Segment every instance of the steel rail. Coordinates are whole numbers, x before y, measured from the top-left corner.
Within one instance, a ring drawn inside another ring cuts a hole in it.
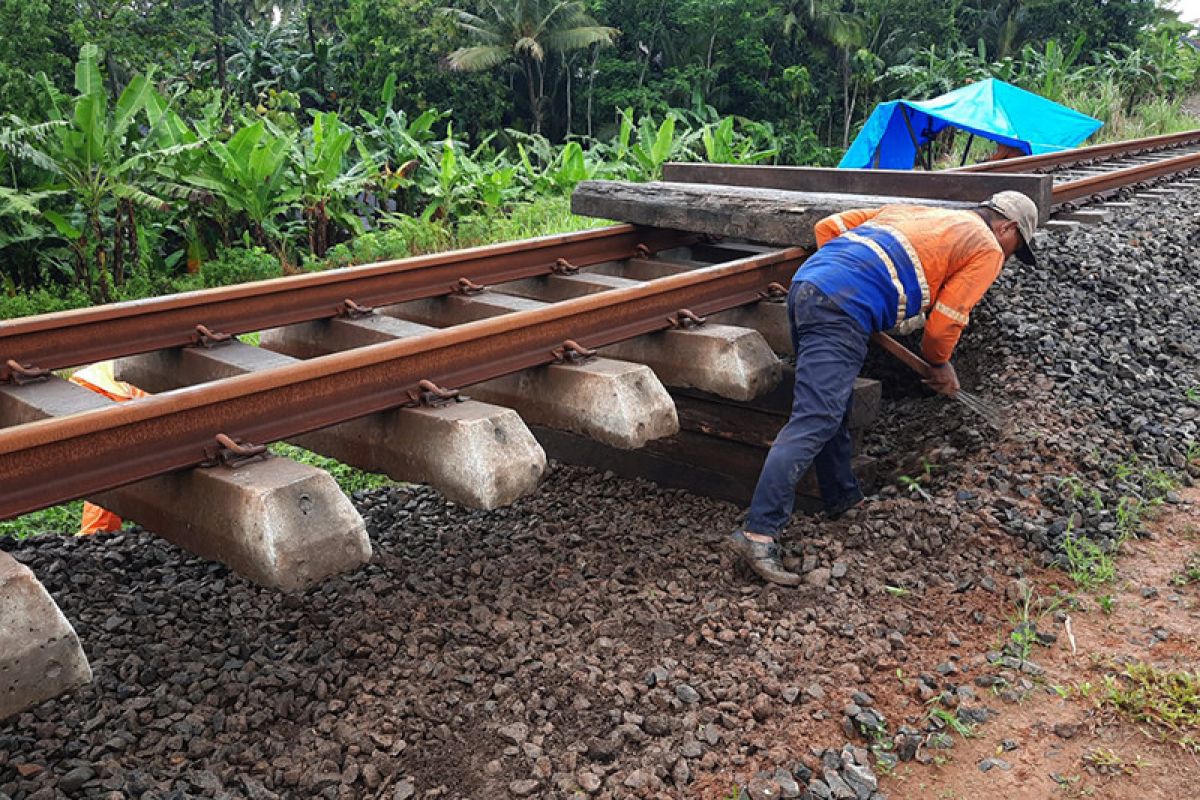
[[[703,315],[753,302],[769,293],[772,283],[787,283],[807,252],[800,248],[789,248],[664,278],[640,286],[603,292],[547,306],[444,329],[424,336],[383,343],[68,416],[43,420],[0,430],[0,519],[209,461],[222,453],[217,439],[260,445],[418,401],[431,382],[450,390],[568,357],[575,347],[593,348],[683,324],[684,310]]]
[[[1200,129],[1186,132],[1071,149],[1057,152],[982,163],[947,170],[951,172],[1035,172],[1069,166],[1175,148],[1200,143]]]
[[[0,382],[14,377],[8,361],[35,369],[50,370],[194,343],[201,337],[197,325],[215,333],[231,335],[339,315],[348,300],[359,306],[376,306],[447,294],[458,290],[461,280],[487,285],[547,274],[564,265],[584,266],[631,257],[643,247],[649,253],[694,242],[700,237],[685,232],[621,225],[614,227],[359,266],[219,288],[4,321],[0,321]]]
[[[1095,196],[1108,194],[1123,188],[1143,182],[1200,169],[1200,152],[1167,159],[1147,164],[1129,167],[1054,185],[1052,189],[1052,198],[1055,205]]]

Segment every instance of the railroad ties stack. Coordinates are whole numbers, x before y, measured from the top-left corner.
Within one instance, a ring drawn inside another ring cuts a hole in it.
[[[825,214],[919,197],[966,205],[1002,188],[1025,188],[1044,204],[1047,178],[1008,175],[943,178],[783,169],[677,168],[679,180],[651,185],[583,183],[574,199],[577,212],[636,224],[0,323],[0,519],[84,496],[182,547],[267,587],[294,592],[366,563],[372,548],[360,516],[327,473],[264,451],[266,444],[284,439],[362,469],[432,486],[454,502],[483,509],[505,505],[536,490],[549,456],[740,502],[747,501],[770,443],[788,416],[791,396],[790,337],[782,293],[812,244],[812,225]],[[72,628],[30,571],[0,551],[0,719],[90,680],[89,667]],[[52,372],[112,358],[117,377],[152,393],[148,398],[118,404]],[[880,386],[860,380],[851,425],[858,439],[879,413]],[[260,331],[259,347],[237,339]]]

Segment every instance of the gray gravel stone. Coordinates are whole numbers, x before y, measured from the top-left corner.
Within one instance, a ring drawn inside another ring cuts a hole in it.
[[[534,795],[539,789],[540,785],[537,780],[529,779],[524,779],[511,782],[508,787],[511,794],[516,797],[526,797]]]

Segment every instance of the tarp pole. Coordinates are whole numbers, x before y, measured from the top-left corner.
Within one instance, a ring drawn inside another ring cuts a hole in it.
[[[910,117],[906,105],[900,104],[900,110],[915,151],[914,158],[914,165],[920,158],[920,153],[921,147],[915,132],[912,126]]]
[[[960,167],[966,165],[969,156],[970,150],[973,144],[976,135],[972,132],[969,137],[962,156]]]

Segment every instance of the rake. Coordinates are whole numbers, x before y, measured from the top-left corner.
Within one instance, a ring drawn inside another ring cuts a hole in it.
[[[905,364],[924,378],[930,377],[932,368],[928,363],[886,333],[876,333],[871,336],[873,341]],[[996,429],[1004,429],[1006,420],[1003,412],[996,406],[971,393],[960,389],[952,398]]]

